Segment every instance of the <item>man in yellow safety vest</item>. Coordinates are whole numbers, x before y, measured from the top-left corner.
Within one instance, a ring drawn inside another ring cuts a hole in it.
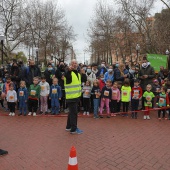
[[[70,131],[71,134],[82,134],[83,132],[82,130],[78,129],[77,124],[78,110],[78,106],[79,100],[81,96],[81,77],[77,70],[78,64],[76,60],[74,58],[71,62],[71,66],[68,69],[65,75],[64,82],[66,98],[67,106],[68,104],[69,111],[66,128],[66,131]]]

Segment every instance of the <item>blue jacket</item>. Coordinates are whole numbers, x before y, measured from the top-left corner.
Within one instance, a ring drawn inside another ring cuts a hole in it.
[[[52,85],[50,88],[50,92],[49,97],[52,99],[56,99],[57,98],[58,99],[62,97],[61,87],[58,85]]]
[[[18,88],[17,97],[19,101],[24,100],[28,100],[28,91],[26,87],[22,88],[21,87],[19,89]]]
[[[104,81],[106,84],[106,81],[110,79],[112,82],[113,84],[114,80],[114,74],[110,75],[109,74],[107,71],[104,75]]]

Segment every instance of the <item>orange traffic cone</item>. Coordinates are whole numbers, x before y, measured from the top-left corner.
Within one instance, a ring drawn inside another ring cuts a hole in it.
[[[76,153],[76,149],[73,145],[70,151],[70,153],[68,165],[68,170],[78,170],[78,165]]]

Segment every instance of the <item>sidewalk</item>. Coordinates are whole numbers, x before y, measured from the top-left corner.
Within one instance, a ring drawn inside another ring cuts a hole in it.
[[[17,116],[13,117],[7,116],[0,116],[0,122],[1,126],[0,131],[0,148],[8,150],[9,154],[3,157],[0,157],[0,170],[66,170],[69,156],[69,152],[72,145],[76,147],[77,151],[79,170],[158,170],[170,170],[170,135],[169,131],[170,127],[170,121],[163,120],[160,122],[156,119],[157,112],[151,114],[151,120],[143,120],[141,114],[139,119],[135,120],[128,118],[123,118],[120,116],[108,119],[109,118],[97,119],[80,117],[78,121],[79,127],[85,132],[81,135],[72,135],[65,131],[66,117],[41,117]]]

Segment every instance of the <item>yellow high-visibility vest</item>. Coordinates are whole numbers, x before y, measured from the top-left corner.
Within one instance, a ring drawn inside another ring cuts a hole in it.
[[[72,82],[70,84],[66,84],[66,78],[64,78],[64,83],[65,89],[66,99],[72,99],[77,98],[81,96],[81,77],[79,73],[78,74],[78,78],[77,76],[72,70],[71,74],[72,78]]]

